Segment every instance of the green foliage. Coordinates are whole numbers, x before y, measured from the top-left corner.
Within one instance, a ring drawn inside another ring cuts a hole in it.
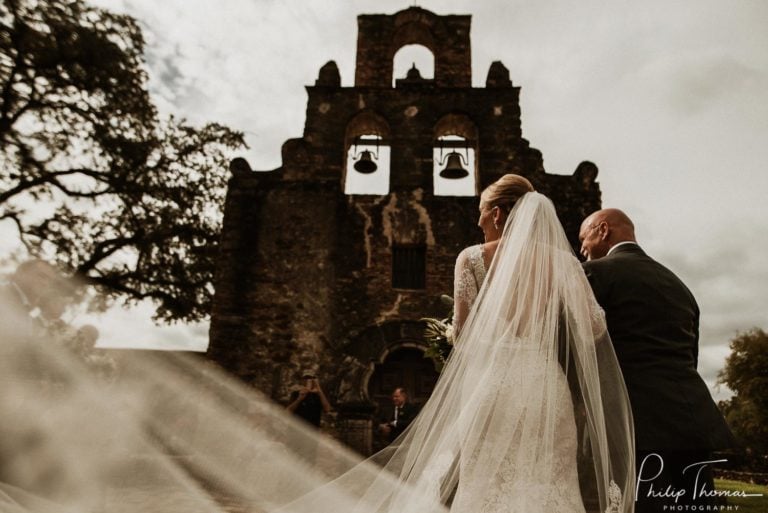
[[[443,319],[427,318],[422,318],[421,321],[425,323],[425,327],[423,337],[427,344],[427,348],[424,352],[424,357],[432,358],[439,365],[445,364],[453,348],[452,331],[452,324],[450,318]]]
[[[209,314],[217,242],[226,185],[228,153],[244,145],[242,135],[216,123],[196,128],[176,119],[160,120],[147,91],[143,59],[144,41],[135,19],[88,6],[81,0],[5,0],[0,7],[0,221],[15,222],[21,241],[32,254],[54,253],[56,260],[112,298],[121,297],[129,301],[152,299],[158,307],[156,317],[163,320],[199,320]]]
[[[438,371],[442,370],[453,348],[454,339],[453,318],[453,305],[454,301],[452,297],[443,294],[440,301],[450,309],[447,317],[443,319],[429,318],[424,318],[420,319],[425,325],[423,336],[424,340],[427,344],[427,348],[424,352],[424,357],[431,358],[434,362]]]
[[[731,355],[727,358],[725,368],[720,372],[718,382],[726,385],[736,394],[731,399],[720,403],[729,425],[738,439],[743,444],[746,454],[747,464],[755,470],[765,471],[768,467],[768,393],[768,334],[761,329],[755,328],[749,331],[739,334],[730,342]]]
[[[717,490],[738,492],[753,495],[748,497],[732,496],[727,498],[727,504],[732,508],[731,511],[738,511],[741,513],[763,513],[768,510],[768,486],[738,481],[722,479],[715,479],[715,489]]]

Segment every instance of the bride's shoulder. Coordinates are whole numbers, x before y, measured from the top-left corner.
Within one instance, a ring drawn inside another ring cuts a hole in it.
[[[470,261],[475,259],[482,255],[483,244],[478,244],[471,246],[467,247],[462,250],[457,257],[457,263],[460,262]]]

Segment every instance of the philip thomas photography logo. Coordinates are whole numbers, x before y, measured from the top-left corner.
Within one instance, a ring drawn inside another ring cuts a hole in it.
[[[659,454],[653,453],[646,456],[641,463],[637,478],[635,494],[636,500],[641,497],[661,500],[666,499],[670,501],[663,506],[663,511],[675,512],[680,511],[739,511],[740,505],[723,504],[727,498],[735,498],[764,497],[762,493],[748,493],[744,490],[715,490],[706,479],[702,479],[702,473],[709,465],[727,462],[727,459],[712,460],[696,462],[686,467],[682,471],[684,475],[690,473],[694,476],[692,486],[676,488],[672,484],[655,482],[661,475],[664,468],[664,460]],[[704,503],[697,505],[689,503],[698,500]]]

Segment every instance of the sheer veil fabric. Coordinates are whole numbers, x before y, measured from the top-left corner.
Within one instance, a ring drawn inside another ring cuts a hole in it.
[[[74,357],[51,341],[31,336],[24,321],[0,311],[5,330],[0,350],[0,510],[17,513],[71,511],[187,513],[225,511],[316,513],[544,512],[579,511],[584,501],[590,511],[631,513],[633,507],[634,475],[632,420],[627,395],[601,311],[562,230],[551,202],[539,193],[529,193],[520,199],[508,218],[495,257],[431,397],[407,430],[388,448],[366,460],[302,424],[269,399],[217,371],[200,359],[155,352],[127,353],[118,361],[119,375],[106,385]]]

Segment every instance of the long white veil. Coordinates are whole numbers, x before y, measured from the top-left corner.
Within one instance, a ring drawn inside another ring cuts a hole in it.
[[[0,357],[0,512],[187,512],[219,511],[337,513],[478,511],[478,503],[466,510],[466,500],[480,498],[499,485],[518,490],[506,511],[530,512],[538,509],[563,461],[563,423],[578,439],[567,465],[577,465],[580,494],[590,508],[613,512],[633,511],[634,471],[632,422],[627,396],[603,318],[548,198],[529,192],[514,207],[486,279],[432,395],[414,422],[390,447],[364,461],[348,449],[310,429],[263,396],[227,377],[201,359],[161,353],[126,353],[118,362],[118,376],[107,383],[78,358],[54,342],[30,334],[24,319],[5,314]]]

